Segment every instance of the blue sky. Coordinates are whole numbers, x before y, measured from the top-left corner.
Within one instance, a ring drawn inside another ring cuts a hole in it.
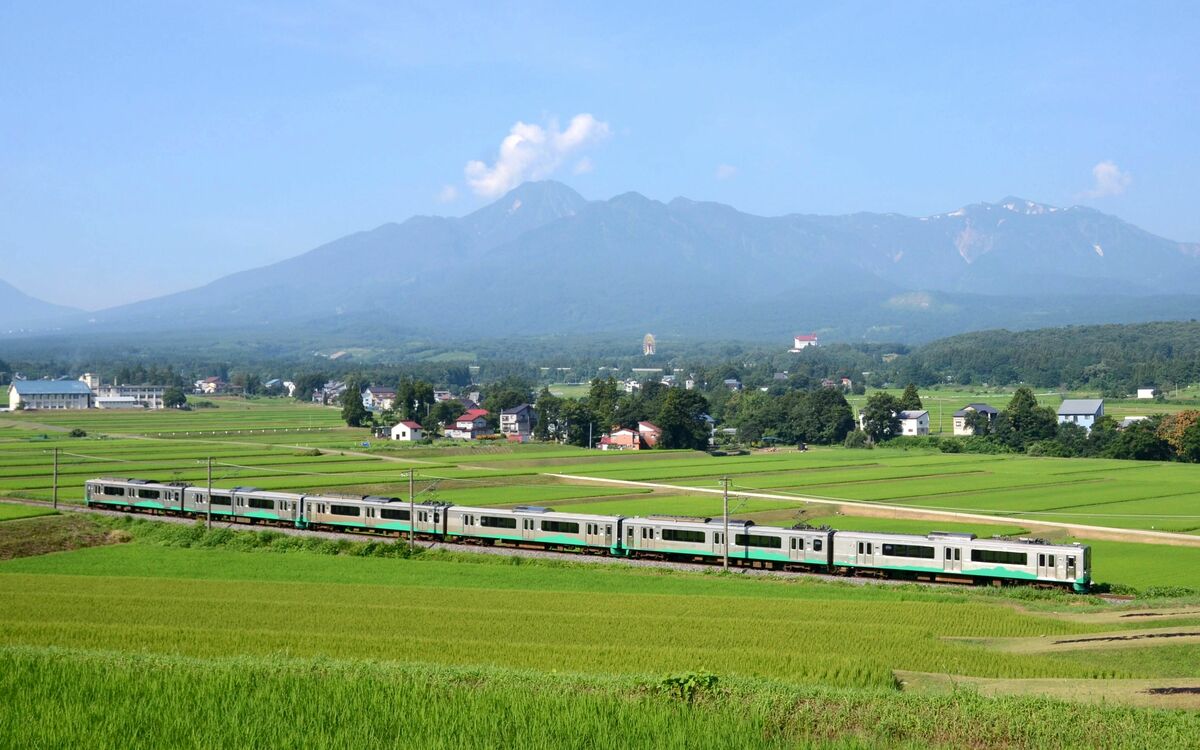
[[[42,299],[97,308],[194,286],[231,272],[289,257],[340,236],[419,213],[460,215],[480,206],[516,179],[551,176],[596,199],[634,190],[664,201],[678,195],[724,202],[757,214],[890,211],[922,216],[1012,194],[1056,205],[1088,204],[1175,240],[1200,241],[1200,53],[1200,5],[1112,3],[576,3],[451,5],[447,3],[76,3],[3,3],[0,23],[0,277]],[[504,151],[501,143],[515,131],[521,143]]]

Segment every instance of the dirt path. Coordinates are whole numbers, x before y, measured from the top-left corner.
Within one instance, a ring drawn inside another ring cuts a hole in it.
[[[884,516],[883,510],[890,517],[917,518],[929,520],[955,520],[980,521],[991,523],[1020,521],[1024,527],[1064,530],[1073,535],[1090,539],[1200,547],[1200,536],[1168,532],[1106,527],[1060,522],[1032,520],[1018,515],[1001,516],[910,507],[899,505],[807,496],[737,490],[736,496],[837,506],[866,511],[867,515]],[[573,481],[588,481],[613,485],[722,495],[722,489],[690,487],[662,483],[549,473],[545,475]]]

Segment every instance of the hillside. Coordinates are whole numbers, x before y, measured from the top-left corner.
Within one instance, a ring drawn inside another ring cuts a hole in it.
[[[26,294],[5,281],[0,280],[0,334],[29,329],[42,329],[57,325],[80,316],[83,312],[75,308],[49,303]]]
[[[588,201],[563,184],[525,183],[494,203],[462,218],[418,217],[351,235],[280,263],[231,275],[200,288],[106,311],[96,316],[100,328],[269,328],[277,334],[302,325],[305,330],[490,336],[650,330],[761,339],[788,335],[796,327],[821,330],[827,338],[919,340],[986,327],[1022,328],[1067,323],[1131,322],[1184,316],[1195,307],[1200,280],[1200,258],[1191,246],[1159,238],[1111,216],[1081,207],[1061,209],[1014,198],[918,219],[892,214],[754,216],[721,204],[676,199],[666,204],[631,192],[603,201]]]

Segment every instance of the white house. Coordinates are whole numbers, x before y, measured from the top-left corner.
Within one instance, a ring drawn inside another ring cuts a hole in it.
[[[1059,424],[1072,423],[1079,425],[1089,432],[1096,420],[1104,415],[1103,400],[1099,399],[1065,399],[1057,410],[1057,420]]]
[[[371,411],[385,411],[392,408],[396,395],[395,389],[375,386],[371,386],[362,391],[362,400],[364,407]]]
[[[409,420],[400,422],[390,429],[390,437],[392,440],[405,441],[419,441],[424,438],[423,429],[418,423]]]
[[[929,413],[925,410],[903,410],[899,412],[901,435],[929,435]]]
[[[11,410],[24,409],[90,409],[93,393],[86,383],[78,380],[14,380],[9,387],[9,406]]]
[[[799,334],[794,336],[793,347],[788,351],[793,352],[798,352],[810,346],[814,347],[818,345],[818,337],[814,334]]]
[[[1154,399],[1156,394],[1156,389],[1152,387],[1147,388],[1137,388],[1137,399]]]
[[[456,419],[454,425],[446,427],[444,431],[446,438],[472,440],[482,436],[492,434],[487,424],[488,411],[483,409],[471,409]]]
[[[972,403],[954,412],[953,417],[953,434],[957,436],[968,436],[974,434],[974,429],[968,425],[967,420],[968,415],[973,412],[984,414],[990,422],[999,414],[999,410],[987,404],[981,403]]]

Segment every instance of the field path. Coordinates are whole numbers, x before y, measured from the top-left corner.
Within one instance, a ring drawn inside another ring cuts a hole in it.
[[[876,511],[871,515],[879,515],[878,511],[885,510],[897,516],[944,518],[948,520],[965,520],[995,523],[999,520],[1018,520],[1030,526],[1065,530],[1073,535],[1093,539],[1200,547],[1200,537],[1179,533],[1106,527],[1031,519],[1015,514],[1002,516],[942,510],[829,498],[736,490],[737,497],[795,501]],[[588,481],[615,485],[721,495],[722,489],[692,487],[662,483],[553,473],[548,473],[543,475],[574,481]]]

